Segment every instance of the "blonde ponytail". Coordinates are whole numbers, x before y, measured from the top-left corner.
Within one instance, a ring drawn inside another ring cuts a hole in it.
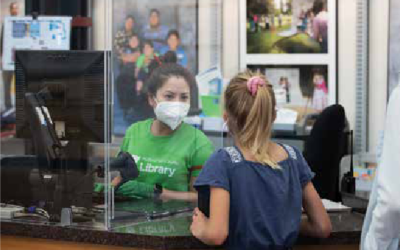
[[[279,167],[269,154],[269,149],[272,126],[275,116],[275,97],[271,85],[267,84],[258,87],[255,96],[250,93],[246,84],[250,78],[257,76],[267,81],[264,76],[257,72],[246,71],[233,78],[230,83],[225,92],[225,108],[228,114],[228,125],[231,132],[234,136],[236,141],[243,147],[250,150],[256,161],[269,166],[275,169],[279,169]]]

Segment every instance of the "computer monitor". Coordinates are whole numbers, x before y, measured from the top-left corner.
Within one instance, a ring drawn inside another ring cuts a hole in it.
[[[19,203],[34,205],[39,203],[43,204],[55,218],[59,217],[62,208],[74,206],[90,207],[92,203],[93,177],[93,172],[88,163],[88,142],[105,142],[105,124],[104,113],[110,112],[109,105],[105,105],[105,94],[104,59],[106,54],[102,52],[78,51],[16,51],[16,107],[17,137],[26,139],[34,147],[30,154],[37,156],[26,169],[30,174],[23,174],[30,177],[30,182],[24,181],[30,185],[25,188],[25,192],[32,192],[31,197],[30,201],[24,200]],[[19,184],[10,182],[11,187]],[[10,172],[14,174],[10,165]]]
[[[82,51],[17,51],[16,56],[16,131],[18,138],[32,138],[28,121],[25,112],[25,106],[26,102],[25,97],[26,93],[38,93],[47,88],[50,95],[45,101],[44,106],[46,106],[54,122],[57,135],[60,140],[90,142],[104,142],[104,87],[104,52]]]

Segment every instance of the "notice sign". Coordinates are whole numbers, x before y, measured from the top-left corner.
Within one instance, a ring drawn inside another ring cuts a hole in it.
[[[39,17],[35,20],[31,17],[6,17],[4,21],[3,42],[3,56],[2,61],[4,70],[14,70],[15,54],[16,50],[70,50],[70,43],[71,23],[72,17],[51,17],[47,16],[45,17]]]

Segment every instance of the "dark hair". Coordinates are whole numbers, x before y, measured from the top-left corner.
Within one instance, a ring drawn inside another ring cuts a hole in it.
[[[320,75],[325,76],[327,72],[321,68],[315,67],[317,68],[313,68],[312,71],[313,75]]]
[[[160,15],[160,11],[157,9],[154,8],[150,10],[150,15],[153,15],[151,14],[156,13],[159,17]]]
[[[142,51],[144,49],[145,45],[148,45],[152,48],[154,48],[154,45],[152,41],[147,39],[146,39],[142,41]]]
[[[128,15],[125,19],[125,23],[128,19],[132,19],[134,23],[136,21],[133,15]]]
[[[171,51],[169,51],[164,54],[164,55],[159,57],[155,56],[153,60],[149,63],[148,68],[149,75],[151,75],[153,71],[159,67],[163,64],[172,63],[177,63],[178,60],[175,52]]]
[[[136,37],[140,40],[139,34],[135,33],[133,33],[133,34],[129,36],[129,40],[130,39],[134,37]]]
[[[162,63],[177,63],[178,61],[178,59],[176,53],[173,51],[169,51],[167,52],[161,57],[160,58],[160,59]]]
[[[159,57],[155,56],[148,66],[149,74],[150,76],[152,73],[152,72],[162,65],[165,64],[171,63],[175,63],[176,64],[178,60],[175,52],[171,51],[167,51],[163,56]]]
[[[129,36],[128,40],[128,44],[132,38],[135,37],[138,39],[138,47],[140,50],[141,46],[141,40],[139,36],[139,34],[135,33],[134,33],[130,36]]]
[[[172,30],[170,30],[167,35],[166,40],[167,40],[171,37],[169,36],[175,35],[179,40],[180,38],[180,36],[178,31],[174,29]]]
[[[148,87],[148,94],[152,96],[156,96],[157,91],[162,87],[169,78],[174,77],[183,78],[188,84],[191,92],[192,92],[195,84],[196,84],[194,76],[185,68],[175,63],[167,62],[169,63],[162,63],[155,69],[150,73],[150,76],[146,82],[146,84]]]
[[[325,8],[326,4],[326,0],[315,0],[314,5],[313,3],[313,8],[312,8],[315,16],[316,15],[319,13]]]

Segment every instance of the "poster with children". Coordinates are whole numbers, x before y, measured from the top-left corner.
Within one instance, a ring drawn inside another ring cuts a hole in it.
[[[194,74],[198,73],[198,0],[118,0],[113,2],[113,31],[114,83],[114,134],[124,134],[127,127],[133,123],[153,117],[154,113],[148,102],[146,81],[150,75],[149,65],[153,60],[157,60],[166,54],[172,54],[178,64],[184,67]]]

